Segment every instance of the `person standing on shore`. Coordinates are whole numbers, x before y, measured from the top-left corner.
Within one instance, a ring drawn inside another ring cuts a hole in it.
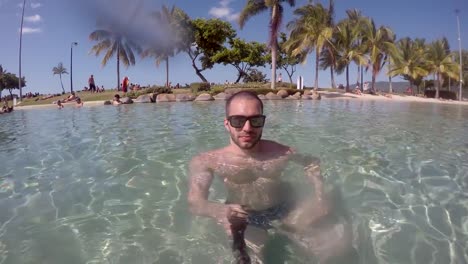
[[[96,91],[96,89],[94,77],[95,76],[91,75],[88,81],[89,87],[89,91],[97,92]]]
[[[122,89],[124,96],[127,92],[129,83],[129,78],[126,76],[125,76],[122,82]]]

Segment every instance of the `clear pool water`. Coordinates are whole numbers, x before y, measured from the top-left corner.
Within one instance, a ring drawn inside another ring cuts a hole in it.
[[[169,103],[57,109],[18,110],[9,115],[0,115],[0,263],[229,263],[233,260],[229,243],[222,230],[209,220],[189,216],[186,201],[188,160],[197,153],[228,144],[228,137],[223,126],[224,102]],[[264,101],[267,120],[264,137],[280,141],[322,158],[322,170],[328,184],[340,188],[348,209],[351,213],[360,263],[468,263],[468,110],[467,106],[344,100],[334,99],[318,101]],[[297,255],[291,246],[281,241],[272,244],[270,262],[310,263]],[[222,184],[216,181],[210,199],[224,200]],[[287,172],[294,183],[303,181],[301,171],[293,168]],[[285,245],[285,252],[275,249]]]

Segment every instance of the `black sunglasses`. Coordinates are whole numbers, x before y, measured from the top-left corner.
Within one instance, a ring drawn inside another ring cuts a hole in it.
[[[227,119],[232,127],[237,128],[243,128],[247,120],[249,121],[251,126],[255,128],[259,128],[264,126],[266,116],[262,115],[248,116],[250,117],[238,115],[232,115],[234,116],[229,116]]]

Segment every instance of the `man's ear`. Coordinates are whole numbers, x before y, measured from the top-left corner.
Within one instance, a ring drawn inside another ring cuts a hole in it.
[[[229,121],[226,119],[224,119],[224,124],[225,128],[229,133]]]

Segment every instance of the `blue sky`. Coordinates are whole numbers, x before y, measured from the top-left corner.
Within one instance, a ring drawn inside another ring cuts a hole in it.
[[[116,79],[116,63],[114,58],[105,67],[101,66],[102,54],[99,58],[89,53],[94,43],[89,40],[88,35],[96,29],[96,17],[102,18],[129,19],[133,10],[142,15],[158,8],[163,4],[179,6],[193,18],[200,17],[208,18],[217,17],[232,22],[240,38],[264,42],[268,40],[268,13],[266,12],[249,20],[244,29],[240,30],[235,20],[236,16],[245,4],[247,0],[150,0],[94,0],[71,1],[49,0],[27,0],[23,36],[22,75],[26,77],[27,85],[24,91],[45,93],[61,91],[58,75],[53,77],[52,68],[62,61],[70,71],[70,45],[75,41],[79,43],[73,50],[73,71],[74,89],[80,89],[84,87],[90,74],[94,74],[98,86],[115,87]],[[468,0],[394,0],[390,1],[378,0],[335,0],[336,17],[337,21],[345,17],[345,10],[353,8],[361,10],[364,15],[373,17],[377,25],[384,25],[392,28],[399,38],[407,36],[425,38],[429,41],[446,36],[452,49],[458,49],[456,17],[454,11],[457,8],[461,10],[460,17],[462,41],[462,47],[468,50]],[[0,0],[0,30],[1,34],[0,63],[9,71],[18,74],[19,32],[22,0]],[[121,77],[127,74],[132,81],[143,85],[152,84],[163,85],[165,78],[165,70],[162,64],[158,69],[153,60],[137,58],[137,64],[128,68],[121,67]],[[181,53],[170,61],[171,83],[189,83],[199,81],[191,65],[187,54]],[[218,66],[203,73],[210,82],[235,81],[236,71],[232,66]],[[315,71],[314,66],[315,54],[311,54],[306,64],[299,66],[296,75],[303,75],[307,86],[312,86]],[[319,82],[320,87],[330,87],[330,71],[320,71]],[[283,31],[287,22],[293,19],[292,8],[286,7],[283,25]],[[141,34],[153,34],[155,29],[144,25],[137,28]],[[349,78],[353,83],[356,79],[356,69],[352,66]],[[69,75],[64,75],[64,84],[67,91],[70,87]],[[336,77],[338,83],[346,83],[344,74]],[[304,5],[309,0],[304,0],[296,2],[296,7]],[[378,80],[388,80],[383,72],[379,75]],[[268,66],[262,70],[270,77],[270,71]],[[328,1],[322,1],[323,5],[328,5]],[[98,3],[113,3],[104,5]],[[136,8],[139,1],[141,5]],[[366,79],[371,79],[367,74]]]

